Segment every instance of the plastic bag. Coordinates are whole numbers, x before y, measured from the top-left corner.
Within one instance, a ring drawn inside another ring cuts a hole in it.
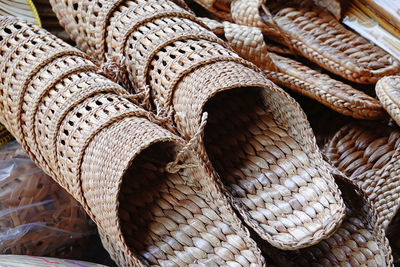
[[[41,171],[27,156],[16,142],[11,142],[0,148],[0,254],[22,254],[68,258],[80,257],[85,250],[91,237],[96,233],[94,225],[79,204],[63,189],[48,176]]]
[[[103,265],[92,263],[73,260],[50,258],[30,256],[8,255],[0,255],[0,267],[24,267],[28,266],[33,267],[64,267],[107,267]]]

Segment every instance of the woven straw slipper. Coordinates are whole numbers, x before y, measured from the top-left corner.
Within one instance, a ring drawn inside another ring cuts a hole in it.
[[[329,238],[313,246],[306,248],[293,251],[281,251],[271,247],[261,247],[264,253],[276,262],[278,266],[327,266],[393,266],[393,259],[391,255],[391,250],[387,239],[381,226],[378,222],[376,212],[373,205],[368,201],[363,192],[348,180],[338,178],[337,182],[342,192],[347,206],[346,217],[339,229]]]
[[[263,76],[256,68],[225,47],[224,43],[204,27],[189,13],[168,1],[145,1],[138,3],[129,0],[116,7],[116,1],[109,10],[102,10],[107,16],[84,16],[76,14],[86,2],[52,1],[53,7],[67,30],[76,39],[89,40],[93,44],[103,44],[108,49],[98,50],[93,46],[86,49],[99,59],[126,59],[120,62],[127,70],[131,81],[143,91],[149,88],[159,116],[166,114],[172,109],[178,131],[187,139],[192,139],[205,125],[205,138],[198,141],[197,152],[207,161],[208,155],[230,192],[228,196],[248,224],[263,238],[279,248],[294,249],[311,245],[332,234],[342,220],[344,213],[344,206],[338,190],[329,172],[320,163],[322,159],[305,116],[297,103]],[[98,40],[92,40],[89,35],[74,36],[79,30],[83,32],[86,21],[96,21],[97,25],[109,25],[106,29],[99,26],[95,31],[103,31]],[[75,21],[73,16],[81,16],[84,21]],[[205,112],[209,113],[208,120]]]
[[[263,6],[263,0],[253,0],[249,1],[241,0],[235,0],[231,6],[231,11],[234,22],[243,25],[259,27],[264,33],[272,39],[280,42],[290,47],[306,58],[312,61],[333,73],[355,82],[362,83],[376,83],[381,77],[393,74],[399,72],[400,68],[400,63],[387,53],[360,36],[348,30],[333,17],[322,9],[317,6],[301,3],[282,2],[270,1],[266,2],[269,10]],[[248,12],[244,7],[245,5],[250,6],[255,5],[259,8],[254,8]],[[278,31],[282,38],[276,38],[276,32],[270,33],[268,31]],[[242,18],[247,18],[244,22]]]
[[[346,84],[336,80],[325,74],[322,74],[296,61],[273,53],[269,53],[270,47],[266,45],[263,34],[260,29],[256,27],[252,27],[225,22],[218,25],[218,22],[210,20],[204,20],[205,23],[225,38],[230,45],[239,55],[255,64],[265,71],[266,76],[275,83],[316,100],[321,103],[338,112],[345,115],[360,119],[378,119],[383,117],[385,113],[379,101],[358,90]]]
[[[398,160],[400,148],[399,143],[400,132],[391,128],[380,125],[363,126],[359,125],[347,125],[340,129],[330,141],[325,146],[324,153],[330,163],[343,172],[353,181],[357,183],[374,203],[378,212],[378,221],[385,230],[398,210],[400,203],[398,189],[400,184],[400,180],[398,174]]]
[[[272,11],[274,21],[281,31],[290,39],[291,45],[296,51],[308,59],[328,70],[351,81],[362,83],[376,83],[381,77],[393,74],[400,71],[400,63],[390,55],[378,47],[373,45],[368,41],[362,37],[348,30],[334,18],[330,14],[315,6],[310,8],[299,8],[287,7],[277,8]]]
[[[97,225],[105,246],[115,261],[122,266],[162,265],[167,266],[184,266],[190,263],[244,266],[262,266],[264,260],[258,248],[231,208],[227,200],[215,183],[214,170],[189,152],[186,142],[162,127],[152,114],[139,107],[123,88],[98,74],[99,69],[80,52],[38,27],[27,25],[16,20],[2,17],[0,21],[1,63],[1,86],[8,89],[1,92],[1,120],[23,146],[33,160],[79,201]]]

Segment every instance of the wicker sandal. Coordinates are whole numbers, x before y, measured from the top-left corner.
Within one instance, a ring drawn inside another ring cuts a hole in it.
[[[272,39],[280,42],[294,49],[300,54],[310,60],[333,73],[355,82],[362,83],[376,83],[381,77],[400,72],[400,63],[387,53],[360,36],[348,30],[327,12],[316,6],[307,4],[300,6],[289,2],[267,1],[268,10],[262,6],[265,1],[261,0],[235,0],[231,6],[231,10],[233,21],[238,24],[258,27],[268,36]],[[276,38],[276,33],[270,31],[277,31],[281,36],[280,40]],[[244,6],[255,6],[258,8],[244,8]],[[268,14],[270,9],[273,14]]]
[[[400,72],[400,64],[397,60],[380,48],[371,44],[371,43],[362,37],[348,30],[328,13],[317,7],[307,8],[300,8],[284,7],[272,10],[274,21],[285,35],[291,40],[291,46],[299,53],[310,60],[330,71],[351,81],[362,83],[376,83],[381,77]]]
[[[88,50],[99,59],[126,59],[121,62],[127,69],[130,79],[142,92],[149,88],[159,116],[165,115],[172,109],[177,129],[187,140],[192,139],[206,121],[206,111],[209,115],[204,137],[196,148],[204,160],[208,161],[208,156],[230,192],[228,196],[245,220],[261,237],[277,247],[284,249],[294,249],[312,245],[329,236],[338,227],[344,216],[344,205],[334,180],[323,164],[311,130],[304,114],[297,103],[263,76],[255,66],[243,60],[233,52],[225,48],[225,44],[211,32],[197,23],[197,19],[173,3],[166,1],[142,1],[138,4],[131,0],[119,5],[116,1],[112,8],[102,10],[107,16],[82,17],[83,21],[73,19],[86,1],[51,1],[62,23],[73,38],[93,44]],[[98,27],[94,30],[100,38],[94,39],[87,35],[75,36],[78,31],[84,32],[86,21],[91,21],[98,25],[108,25],[107,29]],[[96,50],[95,44],[102,44],[106,49]]]
[[[190,151],[190,145],[161,126],[162,122],[155,120],[155,116],[141,108],[123,88],[98,74],[99,69],[80,52],[36,26],[30,26],[13,19],[0,17],[1,73],[1,120],[23,146],[35,162],[78,200],[98,226],[104,245],[118,264],[122,266],[141,266],[145,265],[184,266],[190,263],[218,266],[232,265],[237,266],[262,266],[265,262],[259,250],[215,182],[214,171]]]
[[[204,21],[217,34],[224,37],[230,45],[239,55],[255,64],[263,70],[268,78],[275,83],[316,100],[321,103],[338,112],[345,115],[360,119],[378,119],[383,117],[385,113],[380,103],[375,99],[362,92],[355,89],[349,85],[336,80],[325,74],[322,74],[294,60],[269,52],[270,47],[266,45],[262,32],[259,28],[235,24],[227,22],[221,23],[209,19]]]
[[[324,153],[330,163],[348,176],[351,180],[355,182],[364,190],[376,207],[378,212],[378,221],[385,230],[396,213],[400,205],[400,200],[398,196],[398,189],[400,185],[400,180],[398,175],[399,167],[398,161],[400,149],[400,132],[381,125],[362,126],[358,125],[347,125],[340,129],[330,141],[326,145],[324,149]]]
[[[313,246],[306,248],[293,251],[284,251],[278,250],[269,246],[261,246],[262,251],[273,260],[279,266],[286,266],[291,267],[298,266],[302,266],[306,267],[311,266],[384,266],[393,266],[393,260],[389,243],[380,224],[378,222],[376,212],[372,203],[368,201],[363,192],[354,185],[348,180],[338,179],[338,184],[343,194],[344,199],[348,208],[345,220],[338,230],[329,238]]]

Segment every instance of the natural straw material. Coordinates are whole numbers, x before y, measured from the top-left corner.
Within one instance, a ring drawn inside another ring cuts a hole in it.
[[[376,88],[376,93],[384,108],[398,125],[400,125],[400,76],[388,76],[390,77],[385,77],[378,81]]]
[[[105,16],[82,12],[84,7],[94,5],[88,1],[51,1],[54,9],[68,32],[77,40],[87,40],[91,47],[79,46],[98,58],[122,65],[128,72],[131,81],[142,92],[149,90],[158,116],[168,116],[172,114],[178,132],[189,141],[205,128],[204,137],[193,144],[202,158],[215,166],[224,184],[229,190],[228,196],[244,219],[261,237],[277,247],[284,249],[294,249],[312,245],[331,235],[343,219],[344,205],[332,176],[324,166],[313,135],[303,112],[295,101],[264,77],[255,66],[240,58],[191,14],[169,1],[100,1]],[[90,21],[98,25],[96,39],[87,34],[92,29],[86,25]],[[204,112],[208,112],[208,120],[204,120]],[[241,109],[234,108],[242,105]]]
[[[242,57],[254,63],[263,70],[268,78],[277,84],[309,97],[317,101],[342,114],[360,119],[378,119],[384,116],[384,110],[377,100],[360,91],[359,91],[348,85],[310,68],[297,61],[269,52],[269,48],[265,43],[263,34],[259,28],[242,25],[226,22],[218,24],[218,22],[210,20],[204,20],[213,30],[223,36],[234,50]]]
[[[137,105],[137,101],[122,88],[99,74],[99,69],[80,52],[41,29],[21,23],[15,19],[0,18],[0,39],[2,43],[1,64],[2,69],[1,86],[8,89],[1,93],[2,109],[0,118],[20,141],[33,159],[79,201],[97,225],[105,246],[119,266],[167,265],[172,266],[193,263],[218,266],[232,265],[241,266],[264,266],[264,260],[255,244],[215,182],[215,173],[211,168],[190,153],[191,148],[181,139],[162,127],[164,122],[156,120],[154,116]]]
[[[380,48],[372,44],[362,37],[348,30],[327,12],[315,6],[311,8],[278,6],[272,9],[273,19],[276,24],[284,35],[288,37],[291,46],[299,53],[308,59],[318,64],[328,70],[351,81],[362,83],[376,83],[381,77],[393,74],[400,71],[400,64],[397,60]]]
[[[278,28],[274,27],[274,22],[269,18],[262,11],[262,6],[265,2],[265,0],[233,0],[231,4],[231,13],[233,22],[237,24],[242,25],[259,28],[263,33],[273,40],[281,43],[285,43],[285,39],[282,35]]]
[[[344,115],[359,119],[364,119],[375,120],[384,117],[384,111],[379,101],[363,92],[356,89],[349,85],[338,80],[333,79],[329,75],[321,73],[306,66],[299,62],[286,57],[283,57],[276,54],[270,53],[270,56],[278,69],[278,72],[270,71],[266,71],[266,76],[278,85],[286,87],[296,92],[307,96]]]
[[[393,260],[390,247],[383,230],[378,222],[376,212],[374,206],[366,198],[363,192],[348,181],[341,179],[337,181],[343,194],[347,207],[345,220],[337,231],[330,237],[311,247],[293,251],[280,251],[270,247],[262,247],[263,252],[275,261],[278,266],[286,266],[290,267],[299,266],[305,267],[312,266],[380,266],[393,266]]]
[[[386,229],[398,210],[400,205],[399,194],[400,179],[398,174],[399,170],[400,132],[396,130],[378,124],[366,126],[356,125],[347,125],[340,129],[335,135],[326,145],[324,149],[324,153],[329,161],[362,188],[377,208],[378,216],[378,222],[385,229]]]

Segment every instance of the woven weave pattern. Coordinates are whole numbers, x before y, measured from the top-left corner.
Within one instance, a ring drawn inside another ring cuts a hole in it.
[[[174,3],[167,1],[99,1],[95,3],[87,1],[51,1],[53,7],[67,31],[77,40],[80,38],[89,39],[92,44],[90,49],[81,44],[80,47],[98,58],[117,63],[126,69],[132,83],[143,93],[149,89],[159,117],[172,114],[178,131],[188,141],[199,132],[206,104],[223,91],[238,88],[244,91],[254,87],[262,99],[266,99],[263,106],[275,102],[271,111],[265,117],[279,117],[279,124],[285,134],[299,142],[299,151],[305,155],[307,162],[318,162],[322,160],[305,116],[297,104],[285,93],[274,85],[262,75],[254,65],[245,61],[228,48],[193,15]],[[323,168],[317,171],[313,166],[306,165],[305,169],[310,168],[310,174],[306,174],[301,166],[294,165],[293,173],[288,174],[278,173],[279,178],[271,181],[271,187],[287,189],[286,180],[293,175],[305,176],[320,182],[319,187],[309,183],[294,186],[293,194],[299,192],[306,199],[301,206],[302,212],[311,209],[309,225],[296,215],[287,227],[281,227],[282,221],[294,213],[296,209],[276,208],[277,202],[269,197],[260,201],[267,212],[275,213],[277,224],[266,224],[258,214],[255,206],[245,207],[244,203],[251,202],[252,195],[245,197],[232,196],[230,191],[227,195],[249,225],[261,236],[279,248],[292,249],[311,245],[332,234],[344,216],[344,205],[330,172]],[[217,165],[216,157],[208,157],[208,143],[201,140],[197,145],[197,151],[203,159]],[[107,16],[88,12],[84,14],[80,11],[91,5],[103,6],[102,10]],[[97,35],[96,40],[89,34],[90,28],[83,20],[104,26],[96,29],[102,33]],[[220,122],[211,127],[206,127],[205,136],[209,132],[227,131],[228,126]],[[230,166],[228,170],[218,169],[224,183],[227,177],[238,169]],[[250,183],[255,183],[257,178],[270,169],[267,165],[266,170],[260,169],[252,176],[248,177]],[[251,154],[241,158],[243,169],[251,168],[250,162]],[[253,127],[263,119],[253,110],[249,110],[249,116],[255,116]],[[216,104],[221,108],[212,110],[211,117],[224,112],[224,104]],[[220,121],[232,121],[235,126],[237,114],[231,113],[232,118],[221,116]],[[324,199],[324,205],[316,207],[311,196]],[[268,148],[262,146],[261,160],[267,160]],[[282,106],[287,106],[286,116],[277,107],[278,103]],[[295,152],[290,150],[288,157],[295,161]],[[261,134],[263,138],[268,138],[272,130]],[[261,193],[268,194],[269,187],[260,189]],[[277,126],[270,124],[263,126],[266,130]],[[254,105],[255,97],[246,104]],[[106,44],[99,49],[94,44]],[[250,130],[249,139],[255,138]],[[236,149],[243,150],[244,143]],[[221,143],[212,145],[223,147]],[[82,20],[74,20],[82,16]],[[271,145],[279,146],[278,142]],[[280,154],[275,160],[281,159]],[[300,134],[302,138],[296,137]]]
[[[122,87],[99,74],[99,69],[80,52],[35,26],[26,25],[14,19],[0,18],[0,41],[4,44],[1,59],[3,73],[0,83],[3,89],[1,93],[2,107],[1,120],[12,132],[34,160],[61,185],[79,201],[98,226],[104,243],[114,260],[121,266],[163,265],[182,265],[186,262],[210,263],[220,266],[228,264],[243,266],[262,266],[264,261],[255,243],[232,210],[223,194],[214,182],[214,170],[187,153],[181,162],[194,161],[188,168],[173,174],[166,172],[166,163],[173,161],[185,144],[183,140],[164,129],[154,116],[137,105]],[[159,194],[158,198],[143,198],[144,202],[132,201],[135,190],[147,196]],[[150,226],[149,230],[135,231],[144,225]],[[214,238],[216,231],[224,234]]]
[[[263,70],[268,78],[277,84],[314,99],[336,111],[345,115],[361,119],[378,119],[384,116],[383,108],[377,100],[360,91],[342,82],[336,80],[327,75],[314,70],[294,60],[268,52],[269,48],[265,43],[263,34],[259,28],[225,22],[220,25],[222,29],[218,27],[217,22],[210,20],[205,20],[208,26],[210,23],[216,33],[220,32],[235,51],[244,58],[254,63]]]
[[[400,76],[388,76],[380,79],[376,85],[376,93],[378,98],[382,104],[384,108],[398,125],[400,125]]]
[[[346,211],[346,218],[338,230],[329,238],[311,247],[293,251],[279,251],[270,247],[266,247],[262,248],[263,252],[274,260],[280,266],[346,266],[393,266],[393,259],[391,255],[391,250],[382,228],[377,219],[378,218],[375,210],[371,203],[365,199],[362,191],[358,189],[347,180],[337,180],[348,208]]]
[[[292,8],[288,7],[271,11],[274,13],[274,20],[279,27],[288,37],[291,41],[291,45],[303,56],[316,63],[328,70],[349,80],[361,83],[376,83],[381,77],[393,74],[399,72],[400,68],[400,63],[387,53],[378,47],[371,44],[364,38],[349,31],[329,14],[321,9],[315,7],[310,9],[304,8]]]
[[[330,162],[340,170],[344,172],[362,188],[374,203],[378,212],[378,221],[385,229],[397,212],[400,204],[398,188],[400,183],[398,172],[399,138],[400,134],[397,130],[386,128],[381,125],[373,127],[354,125],[348,125],[339,130],[331,140],[325,145],[324,152]]]

